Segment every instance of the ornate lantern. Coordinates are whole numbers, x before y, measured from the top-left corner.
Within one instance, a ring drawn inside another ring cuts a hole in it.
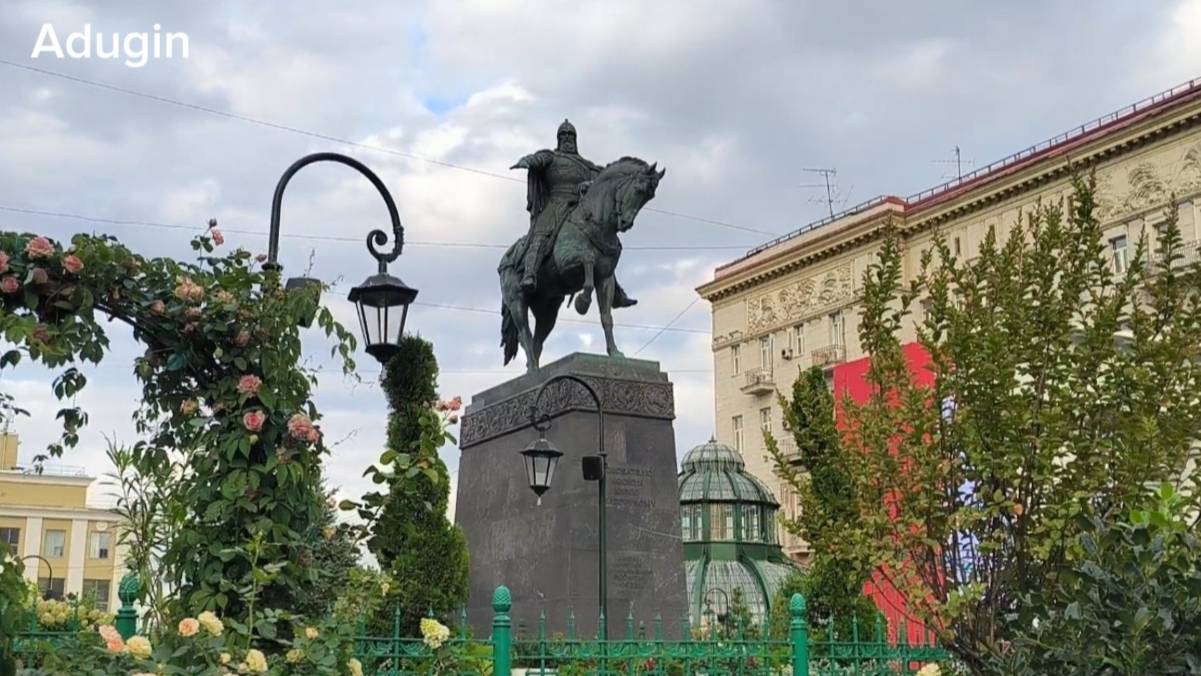
[[[545,434],[540,432],[539,439],[533,442],[521,453],[524,457],[528,483],[537,496],[538,505],[541,501],[541,495],[549,489],[553,481],[558,460],[563,454],[546,439]]]
[[[409,287],[397,277],[382,272],[367,278],[362,284],[350,290],[349,299],[356,304],[366,351],[383,365],[399,351],[399,344],[403,334],[409,305],[413,302],[418,293],[416,289]]]

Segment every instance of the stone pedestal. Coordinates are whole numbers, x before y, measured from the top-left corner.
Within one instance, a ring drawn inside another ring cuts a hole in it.
[[[568,373],[586,380],[602,398],[605,412],[605,439],[609,468],[607,477],[608,623],[610,637],[624,636],[627,615],[631,614],[652,633],[656,612],[662,616],[665,636],[678,636],[686,605],[673,425],[674,411],[673,386],[655,362],[577,353],[473,396],[462,420],[456,519],[466,535],[470,557],[470,591],[468,618],[478,636],[489,636],[493,589],[504,583],[512,591],[514,629],[536,634],[540,613],[545,609],[548,635],[567,632],[568,613],[573,612],[579,637],[594,637],[598,623],[598,483],[583,480],[581,457],[597,453],[597,415],[590,396],[576,382],[558,381],[544,394],[540,410],[552,417],[547,439],[563,453],[552,486],[539,504],[527,481],[521,451],[538,437],[528,418],[537,387],[556,374]]]

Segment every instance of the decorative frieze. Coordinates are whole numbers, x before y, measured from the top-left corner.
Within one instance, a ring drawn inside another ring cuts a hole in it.
[[[823,274],[797,281],[747,300],[747,327],[749,334],[800,320],[824,308],[854,298],[852,264],[846,263]]]
[[[606,415],[625,415],[670,420],[674,418],[674,397],[672,384],[666,381],[652,382],[588,376],[580,376],[595,389],[603,402]],[[532,388],[480,409],[470,408],[463,418],[460,431],[460,447],[465,448],[530,425],[530,408],[533,404],[537,388]],[[551,384],[541,399],[539,413],[554,417],[571,410],[595,410],[595,405],[585,390],[575,383],[565,380]]]

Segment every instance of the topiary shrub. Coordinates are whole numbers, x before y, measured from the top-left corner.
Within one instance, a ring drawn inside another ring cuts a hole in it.
[[[367,546],[393,580],[385,606],[372,623],[377,630],[391,631],[394,612],[399,609],[402,633],[415,636],[421,619],[430,615],[444,616],[464,606],[467,598],[467,550],[464,535],[446,516],[449,498],[449,474],[437,451],[449,437],[443,426],[457,421],[458,400],[436,404],[437,363],[430,342],[409,335],[402,340],[398,354],[389,361],[384,372],[383,387],[391,409],[388,428],[388,451],[381,460],[392,467],[391,478],[405,478],[403,491],[392,488],[384,497]]]

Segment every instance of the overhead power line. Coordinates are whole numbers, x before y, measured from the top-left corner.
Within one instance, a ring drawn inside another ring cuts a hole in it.
[[[194,103],[102,82],[0,58],[0,64],[11,67],[93,87],[238,121],[309,137],[428,163],[448,168],[517,183],[526,183],[524,178],[435,159],[404,151],[377,145],[359,142],[340,137]],[[643,210],[745,232],[774,236],[778,233],[728,222],[647,206]]]
[[[166,223],[135,219],[120,219],[0,204],[0,211],[68,219],[122,226],[181,230],[196,233],[202,232],[206,227]],[[635,250],[644,251],[680,251],[742,249],[743,245],[635,245],[623,247],[625,251]],[[406,239],[406,246],[460,248],[506,249],[511,245],[500,243],[458,242],[410,240]],[[332,242],[363,243],[367,237],[357,237],[292,233],[281,233],[281,237],[293,239]],[[224,233],[268,236],[267,231],[219,227]]]
[[[660,328],[659,331],[643,344],[634,354],[636,356],[661,336],[665,331],[672,330],[678,330],[673,325],[680,319],[701,299],[698,295],[692,299],[692,301],[682,310],[666,325]],[[695,331],[701,333],[710,333],[707,331]]]

